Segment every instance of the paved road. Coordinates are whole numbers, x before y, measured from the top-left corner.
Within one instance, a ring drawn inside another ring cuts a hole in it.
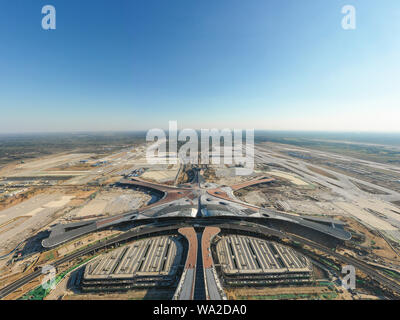
[[[0,256],[0,260],[4,259],[8,257],[16,251],[17,251],[20,246],[27,241],[25,240],[22,241],[12,250],[8,253],[4,255]]]
[[[202,232],[198,232],[196,235],[197,239],[197,253],[196,251],[197,257],[196,269],[195,280],[195,284],[193,298],[195,300],[206,300],[205,281],[204,276],[204,272],[202,254],[202,249],[201,242]]]

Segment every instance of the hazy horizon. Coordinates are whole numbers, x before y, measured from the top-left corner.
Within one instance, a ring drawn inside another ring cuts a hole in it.
[[[255,130],[255,142],[264,140],[273,142],[282,141],[286,141],[290,142],[290,139],[298,139],[306,141],[327,141],[341,143],[375,144],[385,146],[400,146],[400,132],[356,132],[322,131],[307,131],[259,130]],[[130,131],[87,131],[65,132],[34,132],[26,133],[0,133],[0,142],[9,139],[22,139],[26,138],[30,139],[51,138],[68,138],[68,136],[76,138],[80,136],[85,137],[89,136],[102,137],[123,135],[145,137],[147,130],[132,130]],[[165,131],[168,135],[168,127]]]

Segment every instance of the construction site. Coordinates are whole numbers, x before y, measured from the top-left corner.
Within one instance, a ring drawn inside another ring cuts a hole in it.
[[[221,300],[228,299],[329,299],[393,298],[397,296],[399,256],[399,210],[394,203],[398,199],[395,191],[372,185],[353,177],[348,177],[315,164],[305,162],[311,155],[279,145],[256,145],[255,171],[246,176],[235,175],[237,164],[147,164],[145,154],[145,144],[101,153],[77,153],[48,155],[40,159],[9,164],[0,168],[2,195],[0,215],[0,282],[2,298],[41,299],[195,299]],[[344,290],[340,285],[341,268],[348,263],[359,264],[357,290]],[[41,268],[47,264],[57,264],[57,289],[49,291],[40,289]]]

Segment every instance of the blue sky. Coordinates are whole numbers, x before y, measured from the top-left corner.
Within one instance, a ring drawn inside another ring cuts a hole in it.
[[[399,131],[400,107],[400,2],[396,0],[328,0],[133,0],[129,1],[75,0],[1,0],[0,5],[0,132],[143,130],[158,127],[167,128],[169,120],[177,120],[180,128],[247,128],[280,130]],[[41,28],[41,8],[49,3],[56,8],[57,30],[46,31]],[[343,30],[341,8],[346,4],[356,6],[357,30]]]

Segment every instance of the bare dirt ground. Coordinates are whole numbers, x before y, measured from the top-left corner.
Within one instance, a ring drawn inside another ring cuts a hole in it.
[[[64,165],[69,162],[79,161],[79,160],[87,158],[91,156],[91,154],[58,153],[54,155],[46,156],[31,160],[24,163],[16,163],[8,165],[0,169],[0,176],[14,177],[19,176],[32,176],[39,175],[45,170]]]
[[[162,183],[163,182],[174,180],[176,176],[178,171],[178,167],[176,166],[171,169],[161,170],[152,170],[144,172],[141,176],[142,179],[145,179]]]
[[[57,190],[53,192],[41,193],[26,200],[4,210],[0,211],[0,223],[3,227],[0,233],[0,253],[5,254],[14,249],[17,244],[33,235],[53,220],[58,213],[60,213],[68,207],[68,202],[75,196],[72,194],[66,194]],[[14,227],[10,230],[7,230],[7,224],[14,223]]]
[[[0,201],[0,211],[9,208],[29,199],[32,197],[44,192],[46,192],[46,189],[36,188],[30,188],[25,192],[17,195],[13,197],[8,198],[2,201]]]
[[[66,294],[63,298],[63,300],[146,300],[157,300],[170,299],[175,291],[170,289],[156,288],[150,288],[152,289],[140,290],[130,290],[126,292],[122,293],[111,293],[89,294]]]
[[[322,175],[335,180],[337,180],[339,179],[335,176],[321,169],[311,166],[307,166],[308,169],[314,172]]]
[[[369,213],[365,210],[354,204],[346,202],[336,202],[335,205],[349,213],[351,215],[362,221],[368,225],[372,226],[377,229],[380,230],[396,230],[396,228],[386,221],[385,221],[381,219],[376,216]]]
[[[262,192],[258,191],[251,191],[247,193],[243,198],[245,202],[259,206],[261,206],[264,202],[265,204],[265,197]]]
[[[71,211],[67,216],[72,218],[99,215],[113,215],[122,213],[139,208],[148,202],[152,197],[142,192],[126,189],[114,189],[108,191],[104,190],[97,193],[94,198],[90,200],[85,204],[82,205],[78,208]]]
[[[400,263],[400,259],[397,255],[383,238],[374,234],[367,228],[363,225],[351,218],[347,217],[340,217],[341,220],[345,221],[348,226],[348,228],[364,235],[366,240],[360,245],[371,248],[372,252],[378,256],[390,262]],[[373,249],[378,248],[380,249]]]
[[[235,169],[234,167],[230,167],[226,165],[207,165],[207,167],[202,171],[202,175],[205,181],[211,183],[217,183],[221,185],[233,185],[238,184],[242,182],[250,180],[257,176],[256,174],[249,176],[244,176],[236,175]]]
[[[299,286],[295,287],[291,287],[261,288],[243,288],[227,289],[226,292],[229,299],[257,299],[257,297],[266,298],[269,296],[286,295],[292,295],[303,294],[316,295],[333,292],[332,290],[325,286]]]
[[[331,204],[331,200],[334,198],[329,191],[317,186],[311,186],[296,181],[297,184],[294,184],[287,179],[282,177],[275,177],[276,180],[266,185],[261,185],[249,187],[236,191],[235,194],[241,200],[254,205],[274,208],[291,213],[295,213],[311,215],[334,215],[344,213],[339,208]]]
[[[280,177],[285,179],[289,181],[295,185],[300,186],[308,186],[309,184],[297,176],[296,175],[285,172],[277,171],[278,170],[275,170],[271,171],[266,171],[265,173],[266,175],[270,175],[274,177]]]

